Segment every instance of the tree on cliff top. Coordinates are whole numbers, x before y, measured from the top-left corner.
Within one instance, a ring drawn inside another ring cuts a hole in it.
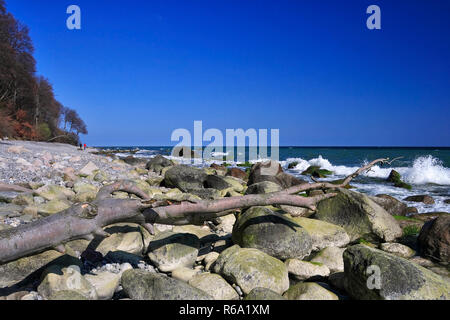
[[[56,141],[78,144],[79,140],[78,134],[87,134],[86,125],[76,112],[71,125],[73,130],[67,131],[59,127],[63,106],[55,99],[53,87],[49,80],[42,76],[36,76],[36,62],[33,56],[34,50],[28,27],[17,21],[11,13],[7,12],[4,0],[0,0],[0,136],[7,136],[31,140],[47,140],[52,138]],[[54,139],[59,136],[63,137]]]

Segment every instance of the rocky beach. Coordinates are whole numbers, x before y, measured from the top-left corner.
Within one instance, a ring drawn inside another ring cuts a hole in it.
[[[417,212],[410,203],[433,203],[433,194],[415,194],[399,199],[386,194],[369,195],[350,188],[333,189],[336,195],[322,200],[310,209],[287,205],[252,206],[233,210],[196,224],[184,223],[161,224],[155,223],[149,228],[135,222],[125,221],[106,226],[91,239],[72,239],[54,247],[0,263],[0,300],[286,300],[346,300],[350,299],[377,300],[450,300],[450,217],[448,212]],[[326,168],[311,166],[295,177],[285,165],[270,163],[279,169],[269,175],[263,169],[267,161],[241,166],[227,166],[215,163],[200,168],[183,164],[174,159],[158,155],[147,158],[140,157],[133,151],[108,151],[91,148],[83,150],[68,144],[2,140],[0,144],[0,239],[8,236],[10,230],[28,225],[35,225],[78,204],[93,202],[102,188],[123,180],[130,181],[152,201],[165,202],[169,205],[180,203],[196,203],[250,195],[268,195],[316,180],[327,179]],[[302,192],[297,196],[308,199],[331,193],[326,188]],[[120,190],[112,193],[111,198],[129,200],[137,199],[136,195]]]

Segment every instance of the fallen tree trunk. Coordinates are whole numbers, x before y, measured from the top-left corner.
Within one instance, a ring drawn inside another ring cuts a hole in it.
[[[150,198],[132,182],[126,181],[120,181],[102,188],[97,195],[96,199],[90,203],[76,204],[64,211],[19,227],[0,231],[0,265],[50,248],[63,249],[62,243],[80,238],[93,239],[95,235],[106,237],[110,236],[103,230],[105,226],[120,222],[135,222],[141,224],[151,232],[153,223],[178,225],[199,224],[217,217],[229,214],[229,210],[254,206],[277,205],[288,205],[307,208],[314,211],[317,202],[337,195],[333,192],[314,197],[304,197],[295,194],[304,191],[318,189],[335,189],[344,186],[360,173],[378,163],[387,161],[389,159],[379,159],[360,169],[345,179],[343,184],[337,185],[326,183],[303,184],[278,192],[266,194],[232,197],[215,200],[204,200],[193,203],[189,202],[183,202],[179,204],[171,204],[166,201],[155,201]],[[117,199],[111,198],[111,194],[117,191],[123,191],[137,196],[141,199]]]

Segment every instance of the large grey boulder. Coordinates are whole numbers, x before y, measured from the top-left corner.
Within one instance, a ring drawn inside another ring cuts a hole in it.
[[[276,258],[284,260],[291,258],[297,258],[301,259],[310,254],[312,247],[312,240],[310,234],[296,222],[287,216],[275,212],[265,207],[252,207],[244,212],[238,219],[234,226],[232,236],[233,242],[245,248],[255,248],[264,252]]]
[[[165,231],[156,235],[150,243],[148,256],[154,265],[160,270],[164,272],[169,272],[181,267],[187,267],[192,268],[195,262],[199,252],[200,242],[199,238],[195,235],[190,233],[177,233],[170,231]]]
[[[378,195],[369,199],[371,199],[386,210],[386,211],[392,215],[404,216],[406,215],[408,206],[404,203],[391,196],[384,194],[380,194]]]
[[[134,269],[132,270],[128,270],[123,273],[121,281],[125,293],[133,300],[212,300],[213,298],[202,290],[193,287],[182,281],[168,277],[162,274],[152,273],[138,269]]]
[[[157,174],[161,174],[162,170],[167,167],[173,166],[174,164],[172,161],[166,158],[161,155],[156,155],[155,157],[151,159],[147,162],[146,167],[147,170],[156,172]]]
[[[338,189],[335,197],[321,201],[318,205],[315,217],[320,220],[325,221],[343,227],[350,237],[351,242],[352,241],[362,237],[369,240],[384,242],[391,242],[402,235],[402,231],[396,220],[385,210],[364,194],[344,189]]]
[[[185,165],[175,165],[165,172],[165,177],[164,182],[167,187],[177,188],[185,192],[197,189],[202,189],[207,178],[207,174],[202,170],[191,166]]]
[[[450,282],[437,274],[408,260],[386,252],[363,245],[356,245],[347,248],[343,255],[344,259],[345,277],[344,285],[347,292],[355,299],[376,300],[431,300],[442,299],[446,300],[450,299]]]
[[[236,245],[223,251],[215,263],[213,268],[215,273],[221,274],[227,280],[238,285],[245,294],[249,294],[254,288],[261,287],[270,289],[279,294],[283,294],[289,287],[289,280],[287,268],[283,262],[256,249],[242,248]]]
[[[296,185],[301,184],[306,182],[302,180],[284,172],[280,164],[277,161],[271,160],[270,161],[260,162],[252,166],[250,172],[248,181],[248,185],[265,181],[269,181],[277,184],[284,189]]]

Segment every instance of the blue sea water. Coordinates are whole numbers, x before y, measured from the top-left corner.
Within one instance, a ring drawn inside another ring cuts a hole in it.
[[[432,196],[436,203],[432,205],[426,205],[422,203],[406,202],[411,206],[417,207],[420,213],[441,211],[450,212],[450,205],[443,201],[450,198],[450,147],[358,147],[279,147],[279,160],[285,171],[306,180],[310,179],[300,174],[311,165],[316,165],[334,172],[328,179],[332,180],[344,177],[352,173],[366,163],[379,158],[393,158],[402,157],[389,165],[381,166],[374,166],[372,170],[355,179],[352,184],[359,191],[371,195],[388,194],[401,200],[410,195],[426,194]],[[127,146],[125,147],[101,147],[107,149],[123,150],[140,149],[133,155],[137,157],[150,158],[160,154],[170,157],[172,149],[165,146],[157,147]],[[411,191],[395,187],[385,180],[393,168],[402,175],[402,179],[413,186]],[[226,150],[214,155],[219,156],[219,160],[204,159],[196,166],[210,166],[213,162],[218,163],[224,162],[222,158],[227,156]],[[255,162],[265,159],[249,159],[249,147],[244,150],[246,161]],[[232,165],[237,165],[236,157],[233,161],[225,161]],[[295,167],[288,169],[289,163],[297,162]],[[234,148],[234,152],[236,156],[243,151]],[[187,159],[175,158],[182,163],[187,163]],[[120,157],[131,155],[126,153],[119,153]]]

